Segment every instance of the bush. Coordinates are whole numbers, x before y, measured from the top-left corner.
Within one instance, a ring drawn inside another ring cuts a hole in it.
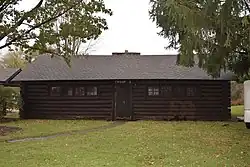
[[[8,111],[12,111],[14,109],[18,109],[19,107],[19,102],[18,102],[20,98],[19,88],[3,87],[1,84],[0,89],[0,119],[4,117],[7,113]]]
[[[236,99],[238,100],[233,100],[231,101],[231,105],[234,106],[243,105],[244,104],[244,100],[242,99]]]
[[[232,82],[231,83],[231,105],[243,105],[244,103],[244,85],[242,83],[238,83],[234,81]]]

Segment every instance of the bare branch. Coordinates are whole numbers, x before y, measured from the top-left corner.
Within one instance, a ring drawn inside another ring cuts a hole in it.
[[[7,7],[15,1],[16,0],[14,0],[7,2],[7,0],[0,2],[0,12],[5,11],[3,10],[8,8]]]
[[[23,25],[26,25],[30,27],[33,27],[33,25],[27,23],[23,23]]]
[[[8,42],[1,46],[0,45],[0,49],[2,49],[13,44],[15,42],[20,39],[25,35],[30,33],[32,31],[42,26],[43,25],[52,21],[63,15],[73,8],[76,5],[72,6],[63,12],[62,12],[55,16],[50,18],[49,19],[42,22],[34,26],[25,32],[21,35],[18,36],[14,38]]]
[[[250,14],[250,8],[249,3],[245,0],[243,0],[244,4],[245,4],[248,11]]]
[[[60,54],[56,52],[51,49],[51,50],[44,48],[40,48],[32,46],[25,46],[25,47],[33,50],[42,51],[44,53],[46,53],[54,55],[60,56]]]
[[[2,34],[1,33],[0,40],[1,40],[7,36],[9,34],[16,30],[16,28],[20,26],[24,21],[25,20],[35,11],[42,5],[43,1],[44,0],[40,0],[38,4],[32,9],[30,11],[25,13],[20,19],[13,27],[9,28],[9,30],[5,32]]]
[[[88,44],[86,48],[83,52],[84,55],[88,54],[88,53],[93,47],[97,45],[98,42],[100,42],[100,38],[99,38],[96,40],[91,39]],[[92,49],[92,51],[93,51],[93,50]]]

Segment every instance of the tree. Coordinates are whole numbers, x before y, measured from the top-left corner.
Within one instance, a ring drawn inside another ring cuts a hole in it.
[[[220,75],[221,70],[230,70],[237,74],[239,78],[245,77],[249,77],[250,61],[250,10],[249,1],[245,0],[237,1],[233,0],[156,0],[151,0],[150,18],[157,23],[157,27],[161,27],[160,35],[169,39],[170,43],[166,48],[173,48],[179,50],[179,58],[177,63],[186,66],[192,66],[196,64],[195,58],[197,58],[199,67],[205,69],[208,73],[214,77],[216,77]]]
[[[6,115],[8,111],[19,108],[19,101],[20,96],[19,89],[17,88],[5,87],[2,85],[0,85],[0,119],[1,119]]]
[[[0,49],[8,47],[12,49],[14,47],[20,48],[26,52],[32,52],[36,49],[40,53],[49,53],[63,56],[67,62],[71,59],[69,55],[74,55],[77,53],[77,49],[80,44],[92,39],[97,39],[104,30],[108,29],[106,21],[101,15],[103,14],[112,15],[112,11],[105,7],[103,0],[39,0],[35,7],[28,11],[23,11],[17,10],[16,6],[23,2],[21,0],[2,0],[0,3],[0,42],[5,41],[4,45],[0,45]]]
[[[17,109],[19,108],[20,103],[21,99],[20,94],[20,89],[17,87],[5,87],[1,85],[0,86],[0,119],[4,116],[5,116],[8,110]],[[14,52],[5,53],[7,54],[3,55],[2,60],[0,61],[2,68],[24,68],[28,62],[37,56],[37,54],[36,52],[29,55],[28,56],[21,51],[12,51]]]
[[[2,59],[1,64],[4,68],[23,68],[25,66],[26,62],[25,57],[22,51],[17,51],[15,52],[10,52],[5,54]]]

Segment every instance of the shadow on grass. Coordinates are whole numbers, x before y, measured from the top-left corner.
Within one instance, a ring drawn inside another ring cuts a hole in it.
[[[8,133],[18,132],[16,131],[21,131],[22,129],[23,128],[16,127],[4,126],[0,126],[0,136],[4,136],[10,134]]]
[[[115,121],[110,124],[103,126],[87,129],[81,130],[76,130],[64,132],[55,133],[50,135],[41,136],[27,137],[18,138],[14,139],[6,140],[5,142],[13,143],[20,142],[30,141],[39,140],[43,140],[57,137],[62,136],[66,136],[76,134],[87,134],[87,133],[99,131],[107,129],[114,128],[118,126],[120,126],[126,123],[125,121]]]
[[[15,122],[21,120],[18,118],[10,118],[6,117],[8,118],[2,118],[0,121],[0,123],[4,123]]]
[[[6,123],[18,121],[20,120],[19,115],[19,113],[15,112],[9,112],[11,113],[7,113],[7,114],[4,118],[0,119],[0,123]]]

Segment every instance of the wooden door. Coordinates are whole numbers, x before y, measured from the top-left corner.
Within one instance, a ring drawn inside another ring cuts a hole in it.
[[[116,119],[131,119],[132,113],[131,108],[130,91],[130,84],[127,82],[120,82],[116,83],[116,115],[115,113]]]

